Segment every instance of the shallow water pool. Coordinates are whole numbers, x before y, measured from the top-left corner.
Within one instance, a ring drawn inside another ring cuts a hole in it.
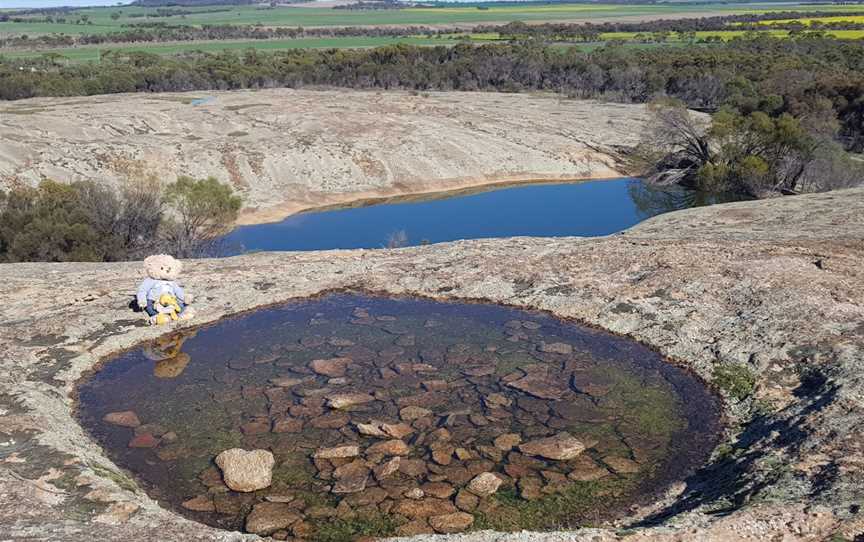
[[[258,311],[155,341],[113,358],[79,387],[79,420],[118,465],[130,471],[155,499],[191,518],[218,527],[315,540],[349,540],[353,537],[483,529],[551,529],[582,525],[612,516],[683,476],[706,459],[718,435],[718,403],[694,376],[664,361],[657,353],[636,342],[539,313],[493,305],[449,303],[348,294],[334,294]],[[271,486],[252,492],[231,491],[213,458],[228,448],[269,450],[275,459]]]

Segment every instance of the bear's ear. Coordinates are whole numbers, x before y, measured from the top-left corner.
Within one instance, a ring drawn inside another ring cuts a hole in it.
[[[154,278],[154,276],[158,270],[158,265],[159,255],[152,255],[144,258],[144,265],[145,271],[148,277]]]

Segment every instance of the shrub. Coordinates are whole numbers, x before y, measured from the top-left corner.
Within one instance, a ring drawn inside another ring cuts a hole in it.
[[[713,373],[713,382],[730,396],[739,401],[742,401],[747,398],[753,393],[756,383],[756,378],[753,372],[746,366],[739,364],[728,364],[715,367]]]
[[[115,261],[142,257],[149,253],[164,251],[181,256],[202,255],[215,246],[217,238],[227,232],[237,215],[241,202],[229,186],[218,183],[215,179],[195,180],[183,177],[163,190],[156,180],[148,180],[127,183],[117,191],[93,182],[59,183],[49,180],[42,181],[38,187],[23,187],[0,193],[0,262],[45,261]]]
[[[169,209],[170,218],[164,222],[166,239],[172,248],[172,252],[179,257],[190,256],[197,256],[207,253],[214,245],[218,238],[228,232],[236,218],[242,204],[241,198],[233,194],[232,187],[221,183],[213,177],[198,180],[183,176],[165,189],[165,201]]]

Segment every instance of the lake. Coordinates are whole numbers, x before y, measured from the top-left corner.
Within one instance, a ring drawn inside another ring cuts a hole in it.
[[[251,251],[299,251],[337,249],[380,248],[388,246],[407,246],[467,239],[521,236],[601,236],[619,232],[655,215],[671,211],[736,200],[734,196],[723,194],[708,194],[678,187],[652,187],[632,177],[610,180],[568,183],[519,185],[473,193],[436,194],[352,208],[342,208],[305,212],[291,216],[281,222],[238,227],[225,238],[228,253],[234,254]]]

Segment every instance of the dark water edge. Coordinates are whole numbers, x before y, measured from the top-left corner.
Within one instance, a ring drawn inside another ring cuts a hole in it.
[[[636,456],[633,447],[649,449],[662,440],[663,456],[643,460],[649,475],[617,476],[607,484],[579,485],[574,499],[557,496],[548,503],[550,524],[537,523],[535,504],[522,502],[513,490],[498,494],[507,513],[478,514],[478,527],[552,529],[606,519],[634,503],[652,499],[656,492],[705,462],[719,435],[719,403],[694,375],[668,363],[654,351],[633,341],[536,312],[485,304],[462,304],[338,294],[256,311],[151,343],[120,355],[79,386],[79,420],[117,464],[131,471],[154,499],[194,520],[229,529],[242,528],[248,505],[233,515],[184,511],[179,503],[208,490],[200,485],[199,474],[213,468],[211,459],[225,447],[271,448],[278,462],[300,460],[295,472],[285,472],[272,489],[236,497],[249,505],[274,492],[297,491],[315,502],[336,503],[328,493],[314,492],[316,482],[308,469],[308,455],[318,446],[341,444],[346,438],[344,428],[301,434],[245,434],[239,426],[273,414],[273,400],[252,388],[264,387],[273,376],[311,377],[306,364],[310,359],[352,354],[360,365],[348,374],[352,382],[334,387],[339,391],[385,390],[399,398],[424,392],[419,382],[444,376],[450,381],[479,391],[467,395],[501,393],[513,398],[513,409],[536,408],[538,400],[501,384],[501,377],[537,364],[592,375],[583,387],[600,386],[591,393],[568,391],[566,397],[583,405],[584,416],[616,413],[616,427],[610,432],[587,422],[570,420],[566,429],[578,436],[588,431],[609,441],[605,453]],[[144,424],[156,424],[177,434],[178,440],[144,449],[126,447],[134,432],[102,423],[104,413],[130,409],[136,411]],[[404,375],[383,384],[372,373],[409,359],[436,367],[433,374]],[[352,419],[399,417],[392,404],[347,414]],[[485,377],[466,377],[461,371],[479,364],[492,364],[503,369]],[[540,343],[563,341],[575,348],[571,355],[542,353]],[[484,428],[459,419],[451,430],[481,439]],[[538,436],[561,430],[520,423],[510,427]],[[657,435],[639,433],[638,425],[655,424]],[[600,449],[584,453],[602,465]],[[625,496],[599,497],[604,490],[625,492]],[[319,376],[309,389],[327,386],[326,379]],[[318,525],[324,541],[333,525]],[[512,322],[531,322],[531,328],[514,328]],[[217,394],[228,394],[227,403],[213,400]],[[305,401],[303,393],[290,397],[294,403]],[[342,339],[342,347],[329,344],[333,337]],[[453,345],[459,345],[459,356],[450,356]],[[644,417],[633,424],[633,410]],[[631,436],[618,438],[624,427]],[[562,470],[554,461],[547,468]],[[511,523],[523,517],[528,524]]]
[[[280,222],[239,227],[224,238],[223,247],[225,256],[254,251],[296,251],[338,249],[381,248],[389,245],[406,246],[469,239],[522,236],[604,236],[624,230],[648,218],[670,211],[741,200],[741,195],[701,192],[677,186],[654,187],[632,177],[599,181],[490,187],[484,191],[442,193],[366,202],[361,207],[329,208],[296,214]]]

